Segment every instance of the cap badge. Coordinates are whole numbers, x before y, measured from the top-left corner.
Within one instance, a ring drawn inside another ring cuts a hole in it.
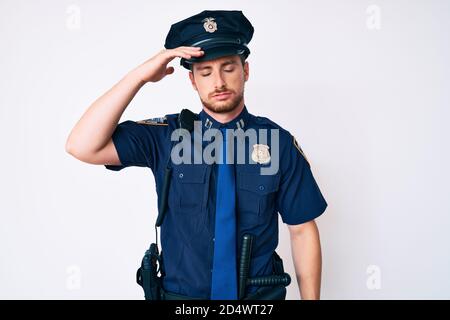
[[[254,144],[253,147],[252,155],[251,156],[253,161],[261,164],[265,164],[269,162],[270,162],[270,158],[269,147],[268,145],[258,144]]]
[[[202,22],[204,22],[203,26],[206,32],[212,33],[216,31],[217,29],[217,23],[216,23],[214,18],[210,17],[202,20]]]

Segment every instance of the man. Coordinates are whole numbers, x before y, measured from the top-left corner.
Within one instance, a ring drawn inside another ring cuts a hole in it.
[[[165,275],[163,279],[163,287],[168,296],[190,299],[238,299],[238,256],[241,251],[241,240],[245,234],[253,234],[249,278],[273,275],[275,251],[278,244],[278,213],[289,228],[293,261],[302,299],[320,299],[321,251],[318,230],[314,220],[325,211],[327,205],[313,177],[310,165],[294,137],[287,131],[268,119],[250,114],[244,102],[244,86],[249,77],[249,63],[245,61],[251,51],[247,46],[253,35],[253,27],[241,11],[204,11],[172,25],[166,40],[165,49],[130,72],[111,89],[93,103],[74,127],[66,143],[66,150],[79,160],[93,164],[103,164],[109,170],[119,170],[131,166],[149,167],[154,172],[158,197],[161,197],[164,174],[167,165],[172,168],[166,214],[161,229],[161,241],[164,254]],[[134,96],[145,83],[158,81],[175,71],[168,63],[177,57],[181,58],[180,64],[188,70],[192,86],[197,91],[203,107],[198,116],[195,132],[213,132],[214,139],[200,139],[200,155],[204,157],[214,141],[226,141],[209,154],[221,160],[212,163],[191,161],[198,150],[193,133],[186,139],[195,146],[183,150],[184,163],[174,164],[173,134],[179,127],[179,114],[168,114],[163,117],[137,121],[118,122],[125,109]],[[244,163],[236,161],[236,154],[228,158],[231,151],[226,129],[270,134],[258,134],[256,143],[243,139],[235,139],[247,149]],[[257,297],[263,286],[250,285],[245,288],[246,298]]]

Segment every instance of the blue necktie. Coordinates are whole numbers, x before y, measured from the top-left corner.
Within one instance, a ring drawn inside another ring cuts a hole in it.
[[[237,288],[236,237],[235,189],[235,177],[233,164],[226,164],[226,141],[225,128],[221,128],[223,139],[223,144],[222,153],[219,157],[222,163],[218,163],[218,172],[216,192],[216,206],[215,229],[214,251],[212,275],[211,296],[211,300],[236,300],[238,295]]]

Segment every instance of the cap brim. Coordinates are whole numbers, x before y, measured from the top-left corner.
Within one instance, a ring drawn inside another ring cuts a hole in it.
[[[202,49],[205,53],[199,58],[195,57],[187,60],[183,58],[181,58],[180,64],[187,69],[190,70],[190,66],[194,63],[202,62],[207,61],[226,56],[240,54],[247,56],[250,52],[246,46],[239,46],[233,45],[231,46],[218,45],[210,47],[202,47]]]

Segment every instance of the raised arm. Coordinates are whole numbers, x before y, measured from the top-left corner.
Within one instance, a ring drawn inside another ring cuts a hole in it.
[[[203,54],[199,47],[179,47],[174,49],[164,49],[128,73],[117,83],[113,87],[92,103],[75,125],[68,137],[65,147],[66,151],[73,156],[81,161],[93,164],[103,164],[120,165],[120,161],[118,155],[111,138],[120,118],[130,102],[143,85],[148,82],[156,82],[175,71],[173,67],[167,67],[167,64],[176,57],[182,57],[188,59],[192,56],[198,57]]]

